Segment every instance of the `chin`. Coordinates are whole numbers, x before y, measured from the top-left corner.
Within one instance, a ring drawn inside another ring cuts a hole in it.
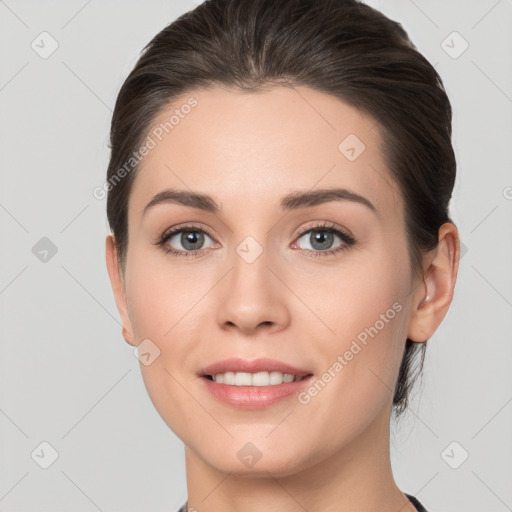
[[[293,453],[288,452],[285,450],[281,452],[274,448],[268,447],[268,453],[266,448],[259,450],[252,442],[242,443],[241,448],[233,449],[234,443],[230,443],[230,447],[227,451],[221,447],[219,451],[212,453],[199,452],[203,461],[210,466],[220,472],[243,478],[244,477],[263,477],[268,478],[269,474],[277,478],[286,477],[307,469],[310,466],[305,458],[304,450],[299,450],[291,446],[288,447]],[[300,461],[296,456],[300,452],[301,456]]]

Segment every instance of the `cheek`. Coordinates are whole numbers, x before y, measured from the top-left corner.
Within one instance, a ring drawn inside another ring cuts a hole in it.
[[[344,270],[332,279],[325,281],[323,297],[319,295],[317,304],[321,304],[321,314],[333,331],[317,344],[325,373],[319,378],[326,383],[325,403],[334,402],[344,405],[343,410],[358,411],[368,419],[392,396],[405,344],[408,309],[406,301],[408,286],[408,273],[407,259],[395,253],[365,263],[361,257],[361,267],[354,265],[349,272]]]
[[[173,266],[166,264],[166,260],[153,252],[141,251],[139,255],[134,251],[127,273],[127,297],[131,320],[137,339],[148,338],[158,340],[165,345],[181,327],[183,322],[190,324],[193,317],[196,313],[194,309],[208,290],[207,283],[196,275],[191,275],[191,271],[185,265]],[[162,351],[167,348],[162,346]]]
[[[208,292],[213,287],[204,272],[202,278],[182,264],[172,266],[164,259],[150,251],[142,251],[138,254],[134,249],[126,274],[127,299],[130,317],[137,344],[148,338],[158,349],[158,357],[149,365],[141,364],[141,371],[150,396],[154,402],[172,394],[174,398],[169,401],[180,400],[180,383],[187,384],[184,379],[194,380],[194,367],[191,358],[200,327],[206,320],[204,306]]]
[[[175,273],[170,274],[169,267],[165,269],[148,263],[150,259],[144,258],[145,265],[135,265],[136,258],[132,258],[132,265],[127,273],[127,296],[131,319],[137,343],[149,339],[157,347],[158,355],[150,364],[146,365],[141,361],[140,368],[146,389],[155,408],[167,424],[181,436],[186,437],[187,426],[197,420],[198,411],[191,407],[190,396],[186,391],[194,386],[195,378],[190,360],[192,340],[194,339],[194,326],[201,325],[200,308],[194,307],[205,292],[202,286],[190,286],[191,282],[190,276],[181,276]]]
[[[316,291],[311,298],[317,306],[318,316],[325,319],[325,323],[331,327],[331,331],[325,339],[325,346],[330,353],[342,349],[353,340],[359,339],[363,344],[366,339],[372,339],[378,335],[382,341],[374,350],[383,352],[396,340],[401,343],[400,334],[406,319],[404,300],[407,294],[409,284],[407,277],[407,259],[396,253],[381,252],[381,257],[377,258],[372,254],[357,255],[347,266],[321,276],[317,281]]]

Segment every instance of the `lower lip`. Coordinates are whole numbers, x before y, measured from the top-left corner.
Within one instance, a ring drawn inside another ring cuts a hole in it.
[[[299,381],[266,386],[237,386],[218,383],[205,377],[200,377],[204,382],[207,389],[214,397],[231,406],[243,409],[261,409],[269,406],[281,400],[297,393],[309,384],[314,375],[310,375]]]

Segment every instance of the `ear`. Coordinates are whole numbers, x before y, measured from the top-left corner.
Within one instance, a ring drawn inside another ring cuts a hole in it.
[[[122,334],[125,341],[131,345],[136,346],[135,339],[131,322],[128,312],[124,281],[124,277],[118,263],[118,250],[113,236],[109,234],[106,238],[106,263],[109,276],[116,303],[122,322]]]
[[[412,308],[407,337],[416,342],[425,342],[432,336],[445,316],[452,301],[459,264],[460,252],[460,243],[457,227],[452,223],[445,223],[440,227],[438,235],[438,245],[428,257],[429,265],[424,276],[423,286],[418,286],[414,293]]]

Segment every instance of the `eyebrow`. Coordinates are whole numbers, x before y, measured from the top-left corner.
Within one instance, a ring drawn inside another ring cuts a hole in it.
[[[366,198],[358,194],[343,188],[327,188],[310,191],[299,191],[293,192],[285,196],[281,199],[280,206],[281,210],[287,211],[316,206],[325,203],[333,201],[349,201],[358,203],[365,206],[377,214],[375,206]],[[157,205],[169,203],[178,204],[198,209],[215,214],[221,213],[221,208],[215,200],[209,195],[190,191],[173,189],[167,189],[155,195],[145,207],[141,215],[144,216],[148,210]]]

